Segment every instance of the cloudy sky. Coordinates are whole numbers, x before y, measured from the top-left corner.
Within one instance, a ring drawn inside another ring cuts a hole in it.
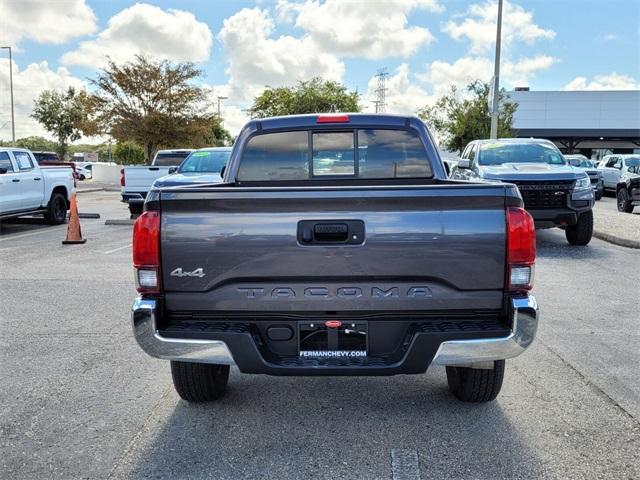
[[[0,46],[12,45],[17,137],[45,133],[29,116],[35,98],[42,89],[63,89],[70,85],[81,87],[105,64],[105,55],[122,62],[140,52],[160,58],[196,62],[206,74],[202,81],[213,89],[212,96],[229,96],[224,107],[225,124],[235,135],[246,119],[243,111],[264,86],[290,85],[317,75],[339,81],[363,94],[362,103],[367,110],[373,108],[376,71],[381,68],[388,69],[388,112],[413,113],[446,90],[453,83],[461,86],[476,78],[491,79],[497,6],[494,0],[303,0],[217,1],[196,0],[141,3],[119,0],[0,0]],[[595,89],[640,89],[640,2],[636,0],[505,0],[503,35],[502,87],[530,86],[534,90]],[[0,50],[0,139],[11,139],[8,63],[7,50]]]

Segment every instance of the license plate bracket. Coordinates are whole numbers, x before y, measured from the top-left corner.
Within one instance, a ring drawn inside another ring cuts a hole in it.
[[[325,357],[329,358],[352,357],[366,357],[368,350],[368,323],[364,321],[346,321],[332,320],[324,321],[302,321],[298,323],[298,349],[300,357]]]

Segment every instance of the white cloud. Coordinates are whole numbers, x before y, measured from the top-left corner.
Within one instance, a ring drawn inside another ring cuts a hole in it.
[[[190,12],[172,9],[166,10],[147,4],[136,4],[119,12],[109,20],[107,28],[101,32],[92,40],[81,42],[76,50],[65,53],[62,58],[62,63],[69,65],[81,65],[89,67],[100,67],[104,65],[107,56],[118,62],[130,60],[136,54],[142,53],[153,57],[177,61],[189,61],[198,62],[208,59],[213,41],[213,36],[208,26],[200,21]]]
[[[408,26],[407,16],[412,10],[420,8],[436,12],[442,11],[442,7],[434,0],[390,0],[378,2],[347,2],[343,0],[327,0],[322,3],[317,0],[308,0],[303,3],[296,3],[285,0],[280,0],[277,8],[281,21],[294,21],[296,26],[307,32],[319,47],[326,51],[342,56],[356,56],[374,59],[389,57],[407,57],[416,52],[419,47],[430,44],[435,38],[426,27]]]
[[[534,57],[525,57],[516,62],[505,62],[501,69],[501,75],[503,75],[507,83],[512,87],[529,85],[529,79],[539,71],[546,70],[559,61],[557,58],[546,55],[538,55]]]
[[[224,48],[228,62],[227,72],[229,79],[231,101],[250,101],[267,85],[274,87],[294,84],[299,80],[307,80],[315,76],[321,76],[325,79],[340,81],[345,71],[344,64],[336,57],[323,51],[309,35],[298,38],[284,35],[276,38],[271,38],[274,28],[274,21],[266,11],[257,8],[249,9],[245,8],[225,20],[218,37]]]
[[[38,63],[32,63],[22,70],[13,61],[13,73],[15,116],[15,124],[16,138],[20,138],[33,135],[38,135],[50,137],[38,123],[29,116],[32,111],[34,101],[43,90],[65,90],[70,86],[80,89],[85,87],[82,80],[72,76],[66,68],[61,67],[54,71],[50,69],[47,62]],[[9,88],[9,59],[0,59],[0,88],[2,103],[0,107],[0,138],[4,140],[11,140],[11,118]]]
[[[497,1],[491,0],[481,4],[474,4],[469,7],[466,17],[458,22],[451,20],[444,24],[442,30],[458,41],[464,37],[471,42],[471,52],[475,54],[485,52],[495,44],[497,13]],[[543,29],[534,22],[533,13],[524,9],[520,6],[505,0],[503,7],[502,38],[502,44],[507,47],[516,42],[523,42],[531,44],[540,39],[551,39],[555,38],[555,31],[548,29]]]
[[[493,62],[486,58],[482,57],[462,57],[452,63],[441,61],[434,61],[429,65],[425,74],[418,75],[418,78],[431,84],[434,95],[439,96],[448,92],[450,85],[455,85],[458,89],[462,89],[471,82],[477,79],[484,81],[490,80],[493,70]]]
[[[82,0],[73,0],[46,2],[39,0],[3,0],[0,4],[0,18],[2,19],[0,31],[0,44],[5,45],[17,46],[22,39],[29,39],[41,43],[60,44],[72,38],[92,34],[96,29],[96,18],[92,9]]]
[[[426,73],[416,76],[420,79],[432,84],[433,93],[437,96],[447,93],[452,83],[460,90],[464,89],[468,84],[477,79],[486,82],[491,80],[494,68],[493,61],[485,57],[477,57],[469,56],[460,58],[452,63],[441,61],[434,61],[428,67]],[[538,55],[534,57],[524,57],[516,61],[504,61],[501,67],[501,86],[508,89],[517,86],[528,86],[530,79],[539,71],[546,70],[559,60],[548,55]]]
[[[414,82],[411,81],[409,65],[403,62],[395,71],[395,74],[390,76],[386,82],[387,91],[386,100],[386,113],[392,113],[412,115],[427,104],[432,102],[433,97],[428,94],[426,90]],[[374,76],[369,80],[367,93],[364,97],[365,111],[375,111],[375,104],[373,103],[376,99],[377,78]]]
[[[564,90],[640,90],[640,82],[628,75],[614,73],[596,76],[590,81],[584,77],[577,77],[564,87]]]

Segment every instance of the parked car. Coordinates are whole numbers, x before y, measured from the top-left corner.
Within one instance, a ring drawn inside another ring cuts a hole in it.
[[[141,214],[144,201],[154,181],[159,178],[168,174],[171,167],[178,167],[182,162],[194,149],[173,149],[171,150],[159,150],[155,155],[150,165],[132,166],[124,167],[121,171],[120,181],[121,187],[122,202],[128,203],[131,215]]]
[[[577,168],[582,169],[586,172],[590,179],[592,187],[594,191],[595,199],[597,201],[601,200],[604,190],[602,179],[602,173],[597,168],[597,163],[580,154],[565,154],[564,156],[570,165]]]
[[[232,149],[231,147],[212,147],[197,150],[193,152],[183,161],[179,167],[171,167],[168,175],[159,178],[154,181],[153,187],[175,186],[188,184],[217,183],[222,181],[222,173],[230,157]]]
[[[62,160],[56,152],[40,151],[32,151],[32,153],[37,162],[41,166],[66,166],[72,169],[74,181],[80,178],[76,170],[76,165],[72,162],[66,162]]]
[[[633,159],[638,160],[640,156],[631,154],[612,154],[610,155],[606,155],[600,162],[597,168],[602,174],[603,180],[603,184],[605,191],[609,191],[616,192],[618,183],[620,183],[622,173],[628,169],[629,165],[629,160]]]
[[[514,184],[452,181],[446,178],[445,169],[425,124],[416,117],[366,114],[284,116],[250,121],[237,138],[221,184],[153,188],[145,200],[145,210],[133,227],[133,260],[139,298],[133,303],[132,322],[136,341],[151,356],[169,360],[176,392],[187,401],[215,400],[224,392],[233,363],[244,373],[280,375],[387,375],[424,373],[430,364],[445,365],[450,389],[459,400],[475,402],[492,401],[501,389],[506,359],[520,354],[533,342],[538,322],[538,307],[531,293],[535,255],[535,227]]]
[[[632,213],[635,206],[640,206],[640,158],[625,158],[626,169],[622,174],[616,189],[617,205],[619,212]]]
[[[76,170],[78,177],[79,180],[83,181],[83,180],[92,178],[92,164],[88,164],[80,165],[76,164]]]
[[[0,147],[0,219],[16,217],[26,215],[43,214],[46,222],[53,225],[64,223],[66,219],[66,213],[69,208],[71,194],[74,189],[73,170],[67,166],[55,167],[40,167],[33,154],[29,150],[17,148]]]
[[[531,214],[535,221],[536,228],[546,228],[559,227],[565,230],[567,241],[572,245],[586,245],[591,241],[593,230],[593,217],[592,208],[595,201],[590,179],[584,170],[568,165],[561,153],[551,141],[540,139],[519,139],[480,140],[473,141],[466,147],[458,164],[452,171],[451,178],[455,179],[496,181],[516,184],[523,198],[525,207]]]

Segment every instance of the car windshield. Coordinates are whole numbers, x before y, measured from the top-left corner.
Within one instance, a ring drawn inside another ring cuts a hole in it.
[[[158,153],[153,162],[153,166],[179,166],[182,162],[191,152],[187,151],[182,152]]]
[[[181,165],[178,172],[183,173],[198,172],[207,173],[219,173],[226,164],[230,156],[231,152],[230,150],[211,150],[209,151],[198,151],[191,153]]]
[[[478,161],[479,165],[499,165],[507,163],[544,163],[556,165],[564,165],[565,161],[560,153],[554,146],[541,143],[503,143],[498,141],[491,143],[481,144]]]
[[[640,174],[640,158],[636,158],[634,157],[632,158],[628,158],[626,161],[628,171],[636,174]]]
[[[571,166],[582,168],[595,168],[595,166],[593,162],[592,161],[585,158],[573,157],[566,158]]]

